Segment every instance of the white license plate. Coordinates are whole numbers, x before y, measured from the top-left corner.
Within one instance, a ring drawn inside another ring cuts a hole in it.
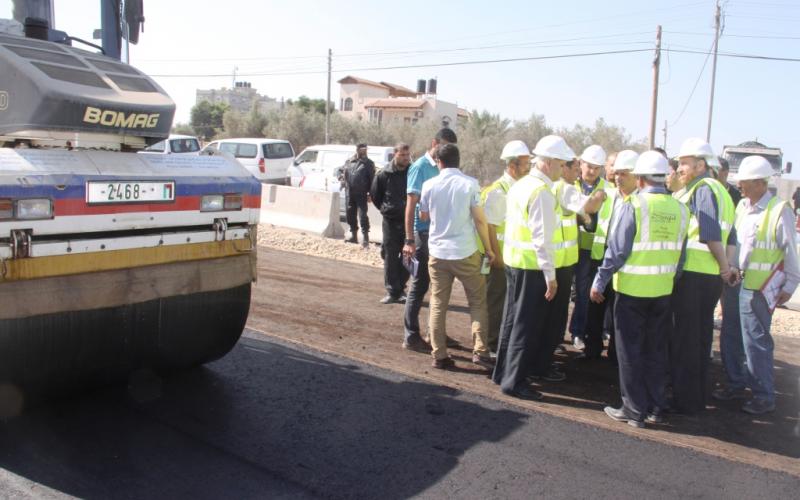
[[[148,202],[164,202],[175,201],[175,183],[171,181],[148,182],[128,181],[88,181],[87,186],[87,202],[91,204],[98,203],[125,203]]]

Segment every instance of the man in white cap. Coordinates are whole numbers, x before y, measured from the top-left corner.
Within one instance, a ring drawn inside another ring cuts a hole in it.
[[[523,141],[515,140],[507,143],[501,152],[501,158],[506,164],[506,168],[502,176],[487,187],[481,191],[481,199],[489,229],[489,237],[495,258],[487,278],[487,293],[488,327],[487,337],[490,350],[496,353],[506,294],[506,275],[505,264],[502,258],[503,245],[505,230],[506,201],[508,192],[513,184],[530,172],[530,152],[528,147]],[[486,254],[482,245],[479,241],[480,252]]]
[[[773,356],[774,344],[770,332],[772,313],[775,307],[788,301],[800,283],[793,214],[787,203],[772,195],[768,189],[768,180],[774,173],[771,164],[761,156],[748,156],[741,162],[737,175],[743,197],[736,210],[736,228],[738,239],[738,257],[731,266],[743,272],[743,281],[732,287],[726,285],[723,300],[724,313],[720,341],[721,353],[728,380],[728,385],[711,393],[716,400],[745,399],[745,388],[749,388],[754,396],[741,409],[746,412],[757,415],[775,410],[775,394],[773,378]]]
[[[613,275],[613,287],[616,293],[614,308],[617,352],[622,403],[621,408],[605,407],[605,413],[611,418],[639,428],[644,427],[645,421],[659,423],[666,404],[664,396],[666,359],[666,345],[670,327],[670,300],[675,275],[679,268],[688,226],[688,211],[685,206],[670,196],[663,185],[669,169],[666,157],[655,151],[647,151],[637,158],[633,172],[637,177],[639,192],[631,196],[620,206],[614,229],[609,235],[608,247],[591,289],[591,300],[599,304],[605,300],[603,292]]]
[[[522,399],[537,400],[542,398],[542,394],[530,387],[526,381],[535,353],[540,349],[549,349],[546,335],[549,316],[552,312],[551,301],[555,298],[558,286],[556,278],[553,236],[558,224],[556,212],[556,200],[552,192],[553,184],[561,175],[563,165],[574,158],[574,154],[561,137],[551,135],[541,139],[534,148],[535,166],[528,175],[517,181],[508,192],[503,258],[508,269],[506,316],[500,338],[493,379],[505,394]]]
[[[623,150],[615,155],[615,162],[612,168],[616,188],[608,190],[609,196],[605,201],[598,214],[596,229],[591,252],[591,260],[590,277],[593,282],[598,269],[602,263],[607,246],[607,237],[612,234],[611,229],[611,223],[623,202],[629,198],[637,190],[637,180],[633,170],[639,157],[637,152],[630,150]],[[614,291],[609,282],[605,290],[601,290],[607,300],[602,303],[589,302],[587,310],[586,325],[585,349],[578,359],[587,360],[595,360],[600,358],[603,348],[603,334],[606,330],[609,335],[608,357],[612,362],[616,360],[616,353],[614,349],[614,327],[612,309]]]
[[[585,347],[585,338],[586,316],[589,300],[589,291],[591,283],[590,271],[591,263],[591,249],[597,221],[597,214],[591,216],[591,223],[579,226],[579,260],[575,268],[575,305],[569,326],[574,347],[581,350]],[[603,169],[607,156],[602,147],[598,145],[593,145],[586,148],[581,157],[581,177],[574,185],[586,196],[590,196],[597,192],[604,191],[610,186],[607,180],[602,177]]]
[[[671,409],[678,413],[693,414],[705,409],[708,381],[708,367],[713,335],[713,321],[714,309],[722,291],[723,282],[734,279],[726,252],[726,246],[735,245],[736,237],[733,227],[734,209],[730,196],[724,186],[710,177],[709,165],[718,161],[709,144],[701,139],[691,138],[683,142],[678,155],[678,174],[683,188],[677,198],[689,208],[690,218],[684,271],[676,283],[673,295],[674,330],[670,338],[670,358],[669,369],[673,393]]]
[[[555,265],[558,291],[552,305],[554,311],[547,326],[548,338],[552,349],[539,349],[531,370],[532,379],[558,383],[566,378],[553,362],[553,355],[564,337],[568,317],[570,296],[575,267],[579,260],[578,241],[579,237],[578,218],[582,221],[589,221],[591,215],[597,213],[606,197],[606,190],[597,191],[591,196],[584,195],[574,186],[581,173],[579,160],[576,158],[563,165],[561,178],[554,183],[553,192],[557,203],[556,207],[559,223],[554,235]]]

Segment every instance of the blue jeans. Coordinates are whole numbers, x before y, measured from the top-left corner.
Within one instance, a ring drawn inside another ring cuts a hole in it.
[[[773,370],[774,343],[770,333],[772,315],[761,292],[745,289],[726,287],[723,296],[723,325],[721,335],[721,353],[731,389],[750,388],[755,398],[770,403],[775,401]]]
[[[590,290],[594,275],[592,274],[591,257],[591,251],[581,249],[579,252],[579,260],[575,267],[575,288],[576,292],[574,309],[570,320],[569,329],[573,339],[577,337],[585,338],[585,332]]]
[[[415,233],[416,252],[415,255],[419,263],[417,276],[412,277],[410,288],[407,296],[404,313],[404,333],[406,341],[421,337],[419,321],[419,314],[425,295],[429,289],[430,283],[428,264],[429,257],[428,248],[428,232]]]

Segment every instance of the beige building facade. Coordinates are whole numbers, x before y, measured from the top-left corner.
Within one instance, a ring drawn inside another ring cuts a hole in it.
[[[445,126],[454,127],[468,118],[468,112],[454,104],[439,99],[435,93],[417,92],[402,86],[385,82],[377,82],[351,76],[347,76],[338,81],[340,88],[339,113],[346,118],[368,121],[379,124],[391,121],[399,121],[412,124],[422,120],[433,120]]]

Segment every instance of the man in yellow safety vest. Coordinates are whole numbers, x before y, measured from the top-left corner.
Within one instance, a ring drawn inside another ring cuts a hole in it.
[[[640,428],[645,426],[645,422],[658,423],[666,406],[665,396],[666,348],[670,327],[670,302],[675,274],[679,268],[688,226],[688,209],[669,195],[664,186],[665,177],[669,170],[666,158],[656,151],[647,151],[637,158],[633,172],[637,177],[639,192],[631,196],[620,208],[603,261],[594,280],[590,293],[592,302],[600,303],[605,300],[603,291],[613,275],[613,287],[616,293],[614,308],[617,352],[622,403],[621,408],[605,407],[605,413],[612,419]]]
[[[721,355],[728,379],[728,386],[713,391],[712,396],[720,401],[746,398],[745,388],[749,388],[754,396],[741,409],[747,413],[762,414],[775,410],[775,393],[773,379],[773,354],[774,346],[770,331],[773,308],[788,301],[800,283],[793,214],[787,203],[772,195],[768,189],[768,179],[775,174],[771,164],[761,156],[748,156],[741,162],[737,176],[743,196],[736,210],[736,228],[738,240],[738,259],[733,260],[734,273],[739,268],[743,273],[743,281],[732,286],[725,286],[723,297],[723,323],[720,338]]]
[[[709,166],[718,163],[716,157],[709,144],[701,139],[691,138],[683,142],[678,155],[678,174],[683,188],[675,196],[689,208],[690,218],[684,271],[676,283],[672,300],[674,328],[670,338],[669,363],[673,399],[671,409],[678,413],[693,414],[705,409],[708,379],[707,374],[713,334],[713,315],[716,304],[721,294],[723,282],[734,279],[725,247],[735,245],[736,237],[733,230],[734,210],[730,196],[724,186],[710,176]]]
[[[481,191],[481,201],[488,224],[490,241],[495,258],[487,278],[488,344],[490,350],[496,353],[506,294],[506,275],[505,264],[502,258],[505,224],[507,194],[513,184],[519,179],[527,175],[530,170],[530,151],[525,143],[517,139],[506,144],[501,153],[501,158],[506,164],[506,169],[502,176],[487,187]],[[483,247],[479,240],[479,249],[485,254]]]
[[[556,296],[558,285],[556,278],[553,237],[558,225],[555,197],[552,192],[553,182],[561,176],[563,165],[574,158],[574,153],[561,137],[551,135],[541,139],[534,148],[535,166],[528,175],[517,181],[508,191],[503,259],[508,269],[506,320],[503,326],[498,346],[497,361],[492,378],[505,394],[522,399],[537,400],[543,396],[527,384],[526,379],[535,355],[541,349],[550,349],[546,334],[549,316],[552,312],[551,302]]]
[[[602,262],[607,246],[607,238],[611,233],[611,224],[619,208],[637,189],[637,181],[633,171],[639,155],[634,150],[623,150],[615,155],[615,162],[611,169],[615,182],[616,188],[607,189],[609,196],[599,211],[591,253],[590,277],[593,281]],[[595,360],[600,358],[603,348],[603,333],[607,332],[609,336],[608,357],[612,362],[616,362],[616,353],[614,349],[614,330],[613,315],[610,311],[614,293],[613,288],[609,282],[605,290],[601,290],[607,300],[602,303],[589,302],[587,310],[585,348],[579,359],[584,360]]]
[[[585,347],[585,338],[586,316],[589,300],[589,290],[591,283],[590,269],[591,265],[591,249],[598,215],[592,215],[590,224],[582,224],[579,228],[579,260],[575,268],[575,304],[569,326],[574,348],[581,350]],[[597,192],[605,191],[609,184],[607,180],[602,177],[603,169],[607,156],[603,148],[597,145],[591,145],[581,154],[581,178],[576,181],[575,185],[585,196],[590,196]]]

